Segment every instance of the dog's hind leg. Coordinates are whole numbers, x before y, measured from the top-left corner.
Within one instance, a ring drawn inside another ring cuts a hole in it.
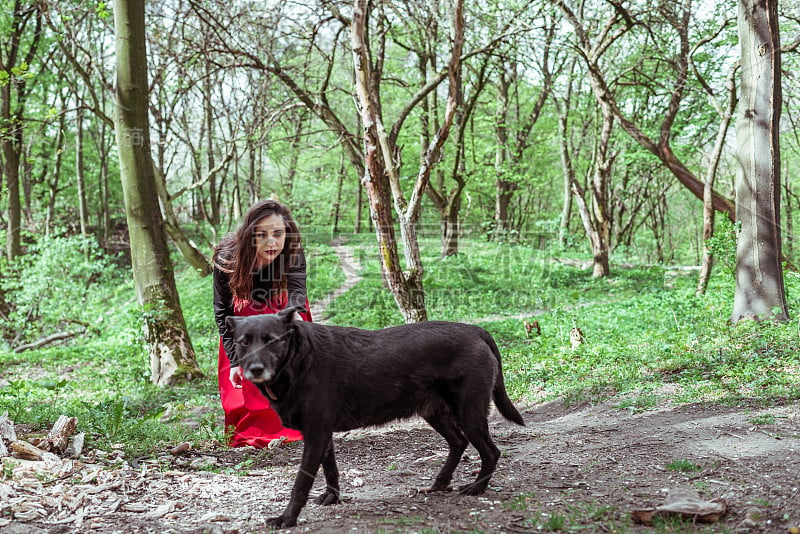
[[[322,466],[326,482],[326,490],[314,500],[315,504],[324,505],[332,505],[340,503],[340,497],[339,474],[338,467],[336,463],[332,440],[330,440],[326,451],[322,459]]]
[[[463,454],[468,444],[468,441],[449,412],[444,412],[423,417],[431,426],[435,430],[444,437],[448,444],[449,448],[449,452],[444,464],[437,476],[431,488],[423,492],[445,491],[449,490],[453,472],[460,461]]]
[[[464,433],[472,444],[477,450],[481,459],[481,467],[477,479],[472,483],[459,487],[459,493],[469,495],[477,495],[484,492],[495,469],[500,456],[500,451],[494,443],[491,438],[488,427],[488,422],[485,415],[482,417],[462,418],[462,426]]]

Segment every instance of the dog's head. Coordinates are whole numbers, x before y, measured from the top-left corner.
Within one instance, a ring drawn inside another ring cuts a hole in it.
[[[230,316],[226,318],[226,326],[233,336],[239,363],[241,367],[245,378],[255,383],[271,381],[275,376],[281,361],[287,352],[291,334],[294,330],[294,314],[304,309],[288,308],[276,314],[260,315],[241,317]]]

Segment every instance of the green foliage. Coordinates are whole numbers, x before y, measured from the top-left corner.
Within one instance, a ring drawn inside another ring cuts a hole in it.
[[[678,472],[694,472],[702,470],[702,467],[696,464],[689,460],[685,459],[681,459],[670,462],[666,465],[666,469]]]
[[[90,237],[71,236],[67,237],[43,237],[28,248],[28,253],[22,256],[12,265],[4,261],[0,262],[0,287],[11,310],[0,322],[0,332],[5,340],[15,345],[32,341],[40,336],[68,329],[82,329],[96,334],[106,313],[99,314],[86,304],[99,293],[108,298],[112,298],[113,290],[109,291],[117,269],[108,256],[104,255],[94,239]]]
[[[715,258],[716,262],[722,266],[726,272],[735,277],[737,239],[741,226],[741,222],[734,223],[726,217],[722,217],[718,224],[713,236],[706,241],[706,245]]]

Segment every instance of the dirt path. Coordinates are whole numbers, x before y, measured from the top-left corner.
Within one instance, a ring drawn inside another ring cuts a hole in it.
[[[325,323],[324,312],[328,305],[341,295],[356,285],[361,279],[360,273],[361,267],[351,247],[345,245],[343,240],[337,237],[331,243],[331,244],[339,258],[340,264],[345,276],[345,280],[341,286],[327,296],[320,300],[310,304],[311,310],[311,314],[315,322]]]
[[[567,407],[558,402],[531,407],[524,412],[527,427],[516,426],[492,416],[492,433],[503,455],[488,492],[479,498],[449,493],[426,495],[415,490],[430,484],[446,453],[445,441],[416,419],[377,429],[365,429],[334,436],[341,476],[344,503],[330,508],[308,504],[293,532],[492,532],[531,532],[559,528],[564,531],[616,532],[653,532],[652,528],[632,523],[631,512],[663,504],[668,489],[694,489],[706,500],[724,500],[728,509],[719,522],[695,527],[679,524],[661,531],[754,532],[787,533],[800,524],[800,405],[796,404],[767,408],[691,405],[633,414],[605,405]],[[135,462],[91,453],[77,462],[61,467],[73,475],[50,483],[51,476],[22,465],[13,469],[13,480],[0,483],[0,534],[48,532],[161,533],[264,533],[264,519],[279,514],[286,504],[303,445],[289,443],[273,450],[225,449],[192,450],[177,458],[165,451],[160,457]],[[454,476],[456,486],[470,480],[479,462],[472,448]],[[674,462],[699,466],[696,471],[680,471],[666,467]],[[322,491],[320,475],[312,494]],[[753,425],[753,420],[772,421],[770,425]]]

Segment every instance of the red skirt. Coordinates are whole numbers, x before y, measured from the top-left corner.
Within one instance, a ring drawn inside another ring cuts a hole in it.
[[[230,435],[229,446],[236,447],[249,445],[259,448],[265,447],[273,440],[283,438],[287,441],[295,441],[302,440],[302,434],[297,430],[285,428],[276,412],[270,407],[269,400],[263,396],[256,386],[247,379],[242,379],[242,388],[235,388],[230,380],[230,363],[221,340],[220,341],[218,360],[218,380],[220,396],[225,418],[226,435]],[[241,309],[234,313],[238,316],[245,316],[276,313],[285,306],[285,302],[278,306],[247,302]],[[310,313],[300,313],[304,320],[312,321]]]

